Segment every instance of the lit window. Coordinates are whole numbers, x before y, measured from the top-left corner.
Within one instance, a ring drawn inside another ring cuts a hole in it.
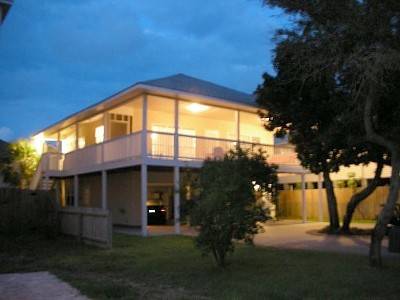
[[[97,144],[100,143],[102,143],[104,140],[104,126],[102,125],[95,128],[95,140]]]

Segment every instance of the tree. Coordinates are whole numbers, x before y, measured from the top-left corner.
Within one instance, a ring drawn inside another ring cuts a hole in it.
[[[389,157],[392,169],[389,194],[386,203],[379,216],[371,238],[370,257],[370,263],[374,266],[381,266],[381,243],[384,236],[386,227],[393,214],[400,187],[400,179],[399,175],[400,167],[400,127],[397,120],[400,113],[400,101],[398,101],[400,66],[400,2],[396,0],[389,0],[385,1],[373,0],[308,1],[304,0],[265,0],[266,4],[282,8],[285,12],[294,16],[294,26],[288,30],[283,30],[279,32],[281,38],[290,42],[296,41],[300,44],[298,60],[292,61],[294,65],[303,65],[308,78],[318,78],[328,70],[334,74],[335,82],[344,94],[348,95],[348,101],[345,105],[344,115],[353,115],[357,120],[360,115],[360,124],[362,128],[361,136],[368,142],[383,148]]]
[[[29,183],[35,172],[38,164],[39,158],[35,150],[27,140],[21,140],[16,142],[9,145],[9,155],[6,160],[2,168],[3,173],[5,182],[22,189],[29,187]]]
[[[339,219],[336,198],[332,181],[329,173],[338,171],[340,166],[346,159],[343,149],[345,145],[342,132],[337,128],[338,124],[332,127],[332,122],[338,116],[338,103],[343,102],[342,95],[334,91],[335,83],[334,77],[328,72],[316,81],[312,80],[304,80],[298,75],[304,73],[300,65],[295,70],[291,61],[296,54],[292,49],[290,43],[285,42],[276,48],[275,64],[277,72],[275,78],[265,73],[263,85],[259,86],[256,92],[258,104],[266,110],[260,114],[266,121],[265,126],[268,130],[276,131],[278,135],[288,134],[290,142],[294,144],[301,164],[315,174],[322,173],[326,188],[330,225],[330,232],[339,232]],[[336,139],[343,143],[335,143]]]
[[[268,211],[263,205],[262,196],[266,193],[274,193],[277,181],[276,168],[267,164],[264,153],[250,153],[239,148],[228,153],[220,160],[206,160],[200,171],[197,182],[192,182],[189,204],[190,209],[189,213],[191,225],[197,228],[199,233],[195,240],[196,246],[205,255],[212,254],[218,266],[222,267],[226,266],[226,257],[228,253],[234,251],[234,240],[243,240],[248,244],[252,244],[254,235],[261,230],[261,223],[266,221]],[[184,190],[189,186],[186,182]]]

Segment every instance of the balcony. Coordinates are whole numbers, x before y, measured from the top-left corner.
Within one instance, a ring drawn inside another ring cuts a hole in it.
[[[188,166],[196,164],[198,165],[207,158],[222,158],[229,150],[233,150],[239,142],[234,140],[182,135],[176,136],[172,133],[148,131],[143,141],[142,132],[136,132],[129,135],[123,136],[101,143],[92,145],[66,154],[52,153],[44,153],[41,164],[42,171],[62,172],[66,175],[69,173],[89,172],[104,169],[108,169],[132,166],[141,164],[144,158],[149,164],[155,163],[169,165],[179,163],[183,163]],[[288,146],[256,144],[245,142],[240,142],[240,146],[244,149],[249,149],[256,152],[260,149],[267,154],[269,162],[280,165],[299,165],[293,147]],[[146,155],[142,155],[142,148],[147,147]],[[178,142],[178,147],[175,147],[175,142]]]

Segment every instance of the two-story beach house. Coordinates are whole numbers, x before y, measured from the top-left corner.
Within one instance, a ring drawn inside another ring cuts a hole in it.
[[[265,130],[257,113],[258,109],[251,95],[181,74],[168,77],[136,83],[128,88],[98,103],[72,115],[42,130],[33,137],[33,143],[42,157],[36,174],[31,184],[32,189],[56,185],[61,206],[95,207],[111,209],[114,224],[130,226],[140,226],[143,234],[147,235],[147,206],[151,203],[160,203],[165,207],[168,221],[175,224],[175,230],[179,233],[179,184],[182,168],[199,168],[205,158],[218,158],[237,145],[255,150],[261,148],[268,153],[270,162],[279,164],[281,169],[291,165],[298,170],[295,154],[290,146],[274,145],[274,135]]]
[[[62,206],[95,207],[111,210],[113,224],[141,228],[142,235],[147,235],[148,225],[149,206],[160,205],[165,208],[167,223],[175,226],[175,232],[180,233],[180,179],[183,168],[200,168],[205,158],[219,158],[238,145],[243,148],[256,150],[260,148],[267,152],[269,162],[278,165],[279,179],[282,184],[301,182],[301,212],[304,222],[307,217],[305,189],[307,183],[318,183],[320,215],[321,221],[323,198],[321,177],[310,174],[298,164],[294,150],[290,145],[276,144],[273,133],[266,131],[257,113],[258,109],[251,95],[181,74],[159,79],[139,82],[94,105],[80,111],[42,130],[32,137],[33,144],[42,157],[30,189],[55,187]],[[374,167],[355,166],[350,169],[359,178],[373,178]],[[333,180],[346,178],[349,168],[332,175]]]

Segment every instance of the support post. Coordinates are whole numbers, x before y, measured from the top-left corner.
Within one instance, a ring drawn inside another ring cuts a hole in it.
[[[306,223],[307,219],[307,214],[306,197],[306,192],[305,187],[306,189],[305,182],[305,175],[303,172],[301,175],[301,185],[302,193],[301,191],[302,207],[302,217],[303,223]]]
[[[101,205],[102,209],[107,209],[107,171],[105,170],[104,169],[101,173]]]
[[[319,174],[318,177],[318,195],[319,213],[319,221],[322,222],[323,222],[323,201],[322,178],[321,174]]]
[[[174,223],[175,231],[176,235],[181,233],[180,222],[180,168],[176,165],[174,168]]]
[[[79,205],[79,177],[80,176],[76,175],[74,177],[74,207],[78,207]]]
[[[148,221],[147,210],[147,197],[148,191],[147,193],[148,174],[147,165],[142,163],[141,168],[141,233],[144,237],[148,235],[147,225]]]

